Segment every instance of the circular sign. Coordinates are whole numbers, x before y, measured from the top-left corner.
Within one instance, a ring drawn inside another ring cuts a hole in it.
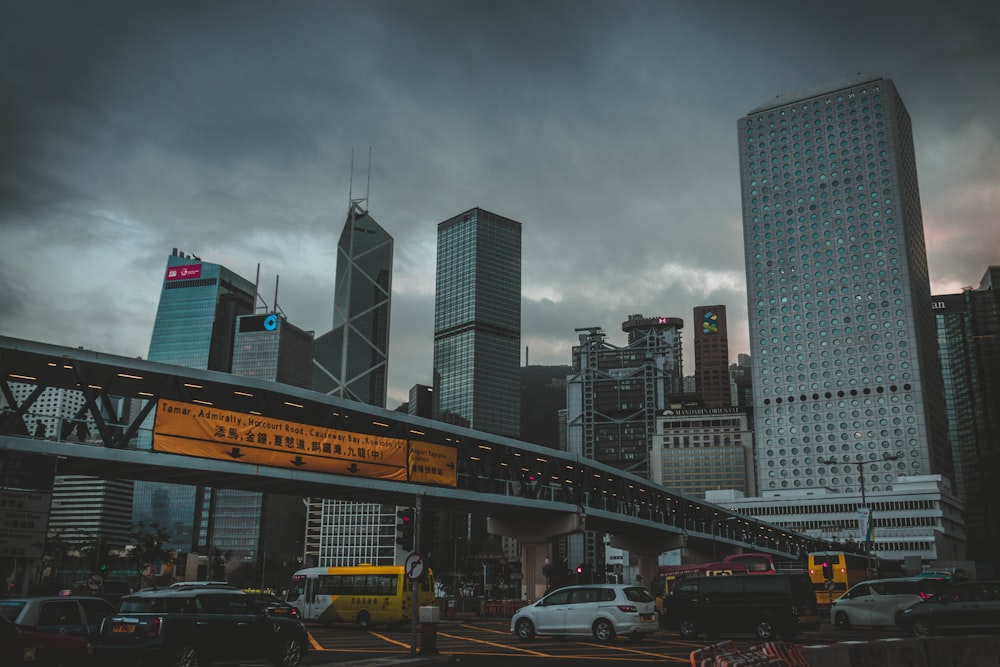
[[[276,314],[270,314],[265,318],[264,322],[264,326],[265,330],[272,331],[276,330],[278,325],[278,319]]]
[[[408,555],[404,562],[404,571],[406,575],[411,581],[419,579],[423,575],[425,568],[425,564],[420,554],[414,552]]]
[[[824,585],[827,591],[833,591],[835,586],[833,581],[829,579],[825,580]]]
[[[100,590],[103,584],[103,578],[99,573],[94,573],[89,575],[86,581],[86,585],[89,590],[94,591]]]

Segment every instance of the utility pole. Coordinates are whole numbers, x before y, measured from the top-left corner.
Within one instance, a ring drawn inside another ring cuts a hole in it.
[[[822,465],[852,465],[857,466],[861,497],[861,504],[858,508],[867,510],[868,525],[862,544],[869,562],[869,576],[877,576],[877,558],[874,552],[874,518],[872,510],[868,506],[865,491],[864,466],[868,464],[877,464],[881,462],[888,462],[900,459],[903,453],[892,454],[884,453],[881,460],[838,461],[834,458],[818,460]],[[869,532],[872,536],[870,543],[867,539]],[[873,569],[876,573],[872,574]]]

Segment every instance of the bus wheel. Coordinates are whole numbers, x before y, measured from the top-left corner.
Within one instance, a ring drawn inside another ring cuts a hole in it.
[[[834,619],[834,624],[837,629],[842,630],[849,630],[851,627],[851,623],[849,618],[846,612],[838,612]]]
[[[373,625],[372,619],[370,615],[367,611],[362,611],[357,614],[356,621],[357,625],[360,629],[364,631],[368,631],[372,629]]]

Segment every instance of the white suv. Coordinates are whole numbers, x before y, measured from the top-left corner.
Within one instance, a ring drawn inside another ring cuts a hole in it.
[[[534,603],[517,611],[511,621],[511,632],[521,639],[530,640],[537,634],[545,635],[590,636],[601,642],[611,641],[616,635],[627,636],[630,640],[637,641],[659,630],[654,610],[654,600],[647,590],[639,586],[616,584],[594,584],[565,587],[552,592]]]

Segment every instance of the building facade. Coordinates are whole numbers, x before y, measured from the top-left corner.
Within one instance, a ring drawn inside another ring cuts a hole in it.
[[[433,363],[435,415],[439,420],[485,432],[518,438],[520,426],[521,230],[521,223],[474,207],[439,224],[437,244]]]
[[[858,492],[856,464],[864,461],[869,492],[889,491],[900,476],[939,474],[952,479],[951,449],[948,443],[934,321],[925,305],[930,293],[910,118],[891,80],[861,77],[821,92],[779,98],[751,111],[738,122],[755,416],[759,490],[831,488],[844,493]]]
[[[579,345],[573,347],[573,373],[566,380],[566,408],[567,450],[649,478],[649,454],[653,435],[657,429],[657,416],[668,406],[668,396],[681,393],[683,386],[681,332],[683,319],[663,317],[644,317],[640,314],[630,316],[621,326],[628,335],[628,344],[622,348],[607,342],[604,332],[598,326],[580,330]]]
[[[521,223],[477,207],[438,223],[437,240],[433,358],[434,419],[484,432],[515,438],[520,438],[521,414],[520,390],[521,264]],[[461,554],[474,555],[482,562],[488,564],[503,557],[499,541],[486,533],[486,515],[442,511],[437,518],[441,535],[447,536],[454,548],[438,544],[438,555],[451,562],[456,579],[448,583],[453,592],[464,587],[457,563],[470,564]]]
[[[706,408],[723,408],[732,406],[731,381],[729,371],[729,353],[726,309],[724,305],[694,307],[693,318],[694,322],[693,341],[695,365],[695,390],[701,394],[703,403]]]
[[[302,557],[305,522],[305,506],[301,497],[241,490],[212,488],[208,493],[210,509],[207,519],[207,544],[211,552],[230,555],[226,567],[229,571],[241,565],[263,566],[263,571],[278,587],[289,578]],[[277,312],[238,316],[233,348],[232,374],[309,389],[312,381],[313,335],[293,325]]]
[[[658,428],[654,435],[650,452],[650,472],[651,480],[684,495],[704,498],[707,490],[734,489],[749,497],[756,493],[754,472],[753,439],[746,413],[738,408],[677,409],[667,409],[657,419]]]
[[[1000,483],[1000,266],[989,266],[977,289],[970,288],[958,294],[932,296],[931,309],[936,318],[949,424],[949,434],[953,447],[956,493],[964,505],[969,559],[976,562],[979,575],[984,578],[995,576],[1000,568],[1000,499],[994,491]]]
[[[168,258],[148,354],[149,360],[206,370],[231,372],[237,316],[253,314],[256,302],[256,287],[254,283],[221,266],[175,250]],[[135,485],[132,516],[134,523],[155,524],[168,531],[171,538],[168,547],[194,553],[207,554],[207,520],[212,496],[208,488],[138,480]],[[139,439],[139,446],[151,447],[152,416]]]
[[[894,481],[892,490],[873,491],[865,495],[874,520],[874,544],[866,548],[881,558],[899,562],[917,556],[924,564],[964,562],[966,542],[961,503],[953,491],[949,480],[940,475],[920,475],[916,476],[901,476]],[[860,544],[865,541],[859,530],[858,509],[862,502],[860,495],[839,493],[830,489],[819,488],[782,491],[764,491],[760,496],[744,498],[730,491],[707,492],[706,500],[731,510],[820,539],[838,542]],[[730,525],[722,530],[734,530]]]

